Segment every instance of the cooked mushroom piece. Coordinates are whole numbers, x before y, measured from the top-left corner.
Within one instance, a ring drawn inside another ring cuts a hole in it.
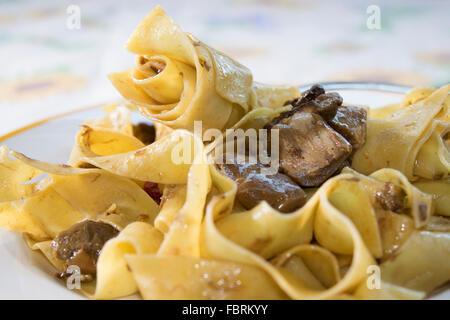
[[[293,109],[280,115],[280,116],[274,119],[268,126],[272,126],[276,124],[281,120],[294,114],[300,111],[315,112],[324,118],[324,120],[330,120],[334,118],[339,107],[342,105],[343,101],[342,97],[338,93],[332,92],[326,93],[322,86],[318,85],[313,85],[310,89],[304,92],[301,97],[290,100],[285,103],[285,105],[289,104],[293,105]]]
[[[306,195],[302,189],[291,179],[287,176],[280,173],[273,175],[251,174],[241,182],[238,185],[237,198],[242,205],[247,209],[251,209],[263,200],[267,201],[271,206],[281,212],[286,213],[292,212],[304,205],[306,201]]]
[[[325,90],[322,85],[314,84],[299,97],[286,101],[285,105],[291,104],[292,106],[296,107],[303,103],[307,102],[308,101],[312,101],[318,97],[319,96],[325,93]]]
[[[96,274],[96,265],[100,252],[104,245],[108,240],[117,236],[119,232],[115,227],[107,223],[89,220],[85,220],[74,225],[68,229],[59,233],[56,238],[52,241],[52,247],[55,257],[64,261],[66,270],[70,265],[75,265],[79,267],[81,274],[87,278],[93,278]],[[64,273],[61,275],[64,277]]]
[[[269,175],[262,174],[261,169],[265,166],[258,164],[250,164],[247,162],[243,164],[238,164],[235,162],[230,164],[228,163],[220,165],[222,172],[229,177],[237,182],[238,186],[237,194],[237,198],[244,208],[251,209],[259,203],[264,200],[274,208],[281,212],[287,213],[295,210],[303,206],[306,201],[306,195],[302,189],[289,177],[281,173]]]
[[[272,129],[279,129],[279,147],[280,167],[283,172],[303,187],[313,187],[320,186],[323,182],[334,174],[340,168],[351,153],[352,149],[350,143],[334,130],[324,121],[322,117],[315,113],[306,111],[300,111],[290,116],[280,120]]]
[[[336,116],[327,122],[333,129],[339,133],[352,145],[353,149],[353,153],[358,149],[365,143],[367,128],[367,113],[365,109],[357,107],[351,106],[342,106],[337,109]]]

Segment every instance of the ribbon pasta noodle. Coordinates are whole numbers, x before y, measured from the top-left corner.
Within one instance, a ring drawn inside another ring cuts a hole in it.
[[[204,44],[189,34],[184,33],[166,13],[158,6],[146,17],[142,20],[128,41],[127,49],[137,55],[135,67],[127,71],[111,74],[109,78],[120,93],[131,103],[137,106],[144,115],[153,120],[173,128],[193,129],[194,120],[202,120],[203,129],[214,128],[223,129],[234,124],[246,113],[253,108],[264,107],[279,107],[286,101],[299,95],[298,88],[286,86],[270,86],[254,82],[251,73],[247,68],[220,52]]]
[[[353,168],[362,173],[369,174],[378,169],[386,167],[394,168],[401,171],[410,179],[435,179],[446,178],[450,169],[450,154],[448,150],[448,144],[444,138],[449,131],[449,101],[448,94],[450,90],[450,85],[446,85],[432,92],[428,90],[428,95],[424,94],[419,98],[406,97],[407,102],[397,108],[396,112],[390,113],[394,110],[390,107],[386,116],[383,110],[375,115],[384,119],[369,118],[368,129],[368,141],[355,155],[353,162]],[[407,104],[414,100],[415,103]],[[415,91],[409,94],[413,95]]]

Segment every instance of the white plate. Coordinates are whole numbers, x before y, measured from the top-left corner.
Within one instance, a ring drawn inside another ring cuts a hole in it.
[[[83,299],[80,295],[67,289],[62,281],[56,279],[55,272],[47,260],[37,252],[32,252],[25,244],[21,235],[4,229],[0,229],[0,299]],[[104,115],[99,107],[58,117],[9,135],[5,138],[0,140],[0,145],[5,144],[10,148],[23,153],[31,157],[55,163],[64,163],[68,160],[78,127],[86,120]],[[399,102],[407,88],[403,87],[375,84],[364,84],[333,83],[325,85],[326,89],[337,91],[343,96],[345,103],[351,104],[368,105],[372,107],[379,107],[391,103]],[[450,299],[450,289],[432,297],[432,299]],[[137,114],[133,114],[133,122],[138,122],[141,117]]]

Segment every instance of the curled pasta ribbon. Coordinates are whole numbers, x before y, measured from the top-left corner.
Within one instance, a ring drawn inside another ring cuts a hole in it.
[[[439,89],[423,88],[415,89],[407,94],[402,104],[391,105],[379,110],[371,110],[369,114],[367,140],[364,146],[355,153],[352,164],[353,168],[362,173],[369,174],[381,168],[394,168],[404,173],[409,180],[426,179],[440,179],[448,177],[450,169],[450,158],[448,134],[450,128],[449,113],[450,98],[449,97],[450,85],[445,85]]]
[[[177,130],[158,140],[150,145],[136,151],[109,156],[85,158],[85,161],[114,174],[142,181],[151,181],[166,185],[165,200],[163,200],[161,212],[155,223],[158,229],[165,232],[165,238],[159,250],[160,254],[199,256],[199,238],[200,228],[207,196],[211,186],[211,181],[208,162],[202,141],[191,133],[184,130]]]
[[[368,267],[376,265],[374,257],[378,255],[373,244],[380,240],[385,231],[380,228],[374,216],[374,208],[369,198],[375,195],[366,185],[375,180],[378,184],[395,180],[405,191],[411,216],[418,197],[431,207],[431,198],[413,188],[399,171],[387,170],[378,172],[371,178],[350,171],[327,181],[313,196],[304,207],[291,214],[280,214],[264,202],[249,211],[231,214],[234,204],[236,189],[235,183],[217,172],[214,166],[210,168],[215,194],[207,205],[200,240],[201,247],[200,256],[189,258],[172,254],[126,256],[144,299],[168,299],[170,291],[176,298],[202,299],[211,298],[232,298],[237,299],[253,297],[258,290],[261,298],[323,299],[360,298],[406,298],[415,299],[424,297],[425,288],[413,289],[392,283],[388,276],[382,282],[383,288],[375,294],[365,289]],[[351,257],[351,261],[345,270],[340,267],[337,258],[340,254]],[[255,283],[247,268],[252,268],[262,281]],[[446,277],[441,269],[433,284],[441,282]],[[313,234],[319,244],[310,244]],[[372,209],[360,211],[364,204]],[[273,296],[266,296],[268,290]],[[179,272],[181,265],[183,272]]]
[[[259,268],[231,261],[215,260],[182,256],[133,255],[127,255],[126,259],[134,275],[142,297],[149,300],[194,299],[235,300],[239,299],[266,300],[287,299],[286,295],[280,290],[269,276]]]
[[[398,286],[417,291],[427,293],[438,287],[443,285],[450,280],[450,275],[448,271],[450,268],[450,230],[447,226],[447,229],[442,231],[416,230],[409,238],[399,249],[396,255],[395,259],[388,260],[382,263],[380,271],[383,279],[388,282]],[[416,258],[421,256],[421,260]]]
[[[341,298],[351,291],[365,279],[367,266],[375,263],[351,219],[331,205],[327,199],[332,192],[336,181],[353,178],[349,173],[331,180],[323,187],[323,192],[317,192],[303,208],[296,212],[288,215],[279,214],[264,202],[251,211],[231,215],[236,188],[234,182],[218,173],[214,167],[210,167],[215,194],[207,206],[199,241],[201,246],[200,256],[196,257],[169,253],[150,255],[130,255],[126,257],[143,297],[149,299],[166,299],[170,298],[187,299],[242,299],[246,298],[275,299],[291,298],[296,299]],[[350,238],[350,246],[345,252],[353,255],[352,263],[345,275],[341,277],[337,259],[334,253],[325,246],[309,244],[314,232],[323,238],[336,236],[333,228],[343,229],[346,233],[337,239],[338,243],[345,243]],[[333,224],[313,222],[318,219],[331,219]],[[276,257],[271,262],[267,259],[271,257]],[[188,237],[184,237],[181,241],[187,241]]]
[[[175,130],[149,145],[134,151],[103,156],[95,156],[82,158],[83,161],[117,175],[141,181],[151,181],[156,183],[169,184],[185,184],[188,179],[188,174],[192,164],[196,162],[201,162],[201,157],[199,151],[203,152],[203,143],[190,132],[183,130]]]
[[[450,179],[444,179],[442,180],[420,181],[414,183],[414,186],[426,193],[432,195],[433,199],[433,214],[438,215],[450,217]]]
[[[178,102],[184,89],[183,79],[183,75],[177,66],[175,61],[164,56],[152,56],[148,57],[142,56],[137,57],[136,65],[132,73],[132,78],[135,84],[139,85],[148,95],[164,106]]]
[[[237,130],[241,129],[244,130],[253,129],[258,130],[263,128],[265,124],[269,122],[274,118],[278,116],[282,113],[288,111],[292,109],[291,105],[281,107],[277,108],[267,108],[263,107],[255,109],[249,112],[244,116],[235,124],[230,128],[231,130],[226,130],[225,134],[222,139],[217,139],[212,142],[205,147],[205,151],[208,155],[215,156],[220,158],[224,151],[223,149],[229,132],[232,134],[235,132],[232,130]],[[216,154],[216,150],[219,154]],[[263,139],[260,140],[264,141]]]
[[[13,160],[14,159],[9,158],[9,152],[6,146],[0,146],[0,175],[2,180],[0,184],[0,203],[4,202],[22,200],[36,192],[36,183],[26,183],[43,173],[38,169],[27,165],[22,162]]]
[[[376,266],[375,257],[380,257],[386,243],[385,238],[394,231],[380,224],[377,220],[379,209],[375,207],[372,200],[376,192],[370,184],[394,183],[403,189],[406,195],[408,211],[413,221],[419,219],[417,228],[421,227],[429,220],[431,213],[431,197],[414,188],[400,172],[390,169],[383,169],[368,177],[349,171],[329,180],[317,190],[304,207],[291,214],[280,214],[264,203],[249,211],[236,214],[229,214],[235,191],[234,186],[223,177],[215,176],[213,180],[225,193],[212,199],[207,208],[202,236],[202,254],[210,258],[236,261],[259,267],[268,273],[282,290],[292,299],[337,299],[353,293],[355,298],[422,298],[426,292],[447,280],[446,267],[435,266],[439,269],[430,286],[410,287],[406,280],[401,283],[393,281],[391,276],[382,277],[383,286],[376,295],[370,294],[362,288],[366,286],[367,271],[370,266]],[[445,255],[449,241],[441,237],[441,245],[430,254],[431,260],[440,260],[436,255],[438,251]],[[351,257],[350,262],[345,269],[340,268],[339,273],[337,258],[341,255]],[[409,280],[414,279],[415,275],[429,266],[418,267]],[[312,233],[320,246],[310,244]],[[405,246],[414,241],[412,236],[405,241]],[[406,256],[409,249],[398,253]],[[360,288],[358,293],[354,292],[355,288]],[[421,208],[425,208],[425,212],[420,213]],[[393,214],[393,218],[403,215]],[[412,230],[417,230],[411,223]],[[275,257],[269,262],[267,258]],[[402,270],[397,266],[394,270]]]
[[[99,127],[91,127],[84,125],[82,129],[77,134],[75,144],[70,157],[69,164],[75,166],[82,166],[83,164],[82,158],[87,157],[105,156],[110,155],[124,153],[140,149],[145,146],[141,141],[132,135],[118,131]]]
[[[250,72],[247,68],[220,52],[202,43],[191,35],[184,33],[176,23],[158,5],[149,15],[142,20],[128,41],[127,49],[137,55],[135,67],[124,72],[114,73],[109,76],[110,80],[123,97],[139,109],[144,116],[175,129],[193,130],[194,120],[202,121],[202,129],[215,128],[220,130],[230,127],[252,108],[263,107],[281,107],[287,100],[300,95],[298,88],[287,86],[271,86],[254,83]]]
[[[133,222],[123,229],[117,237],[109,240],[102,249],[97,264],[97,274],[95,290],[91,297],[97,299],[108,299],[126,296],[136,293],[138,289],[137,285],[131,272],[127,267],[127,263],[124,257],[128,254],[155,254],[163,241],[163,234],[156,229],[150,224],[142,222]]]
[[[76,135],[75,143],[69,159],[68,164],[72,166],[83,166],[84,164],[81,158],[86,157],[101,156],[122,153],[142,148],[144,145],[141,141],[133,136],[133,130],[131,120],[131,115],[130,111],[127,107],[114,104],[104,106],[103,110],[107,113],[106,117],[86,121]]]
[[[33,184],[33,193],[22,202],[6,203],[0,219],[1,225],[8,228],[29,233],[34,238],[43,239],[53,238],[60,232],[67,229],[74,224],[86,219],[99,220],[109,223],[121,230],[133,221],[145,221],[152,224],[159,211],[159,207],[138,184],[129,179],[115,175],[101,169],[96,168],[88,169],[76,168],[65,165],[57,165],[31,159],[19,153],[12,151],[17,160],[9,159],[17,168],[31,168],[39,172],[48,174],[50,176]],[[15,170],[10,173],[11,177],[16,175],[20,177],[22,172]]]
[[[192,163],[186,178],[186,194],[185,201],[181,208],[168,221],[170,224],[169,228],[165,235],[164,241],[158,251],[158,255],[176,255],[183,256],[200,257],[200,234],[202,222],[208,194],[211,188],[211,179],[207,160],[202,141],[193,135],[188,135],[195,151]]]
[[[350,290],[365,278],[365,269],[374,262],[358,231],[350,219],[337,210],[327,199],[338,179],[351,178],[351,175],[343,175],[338,178],[334,178],[325,183],[307,203],[304,207],[293,213],[284,215],[277,212],[264,202],[249,212],[229,215],[222,219],[234,219],[234,225],[246,226],[247,234],[244,238],[241,233],[234,234],[226,231],[232,229],[228,228],[222,229],[221,220],[213,222],[218,214],[229,209],[233,199],[235,189],[229,189],[225,197],[216,197],[212,199],[207,208],[202,237],[203,251],[206,256],[216,259],[232,260],[258,267],[267,272],[280,288],[292,299],[327,299]],[[344,232],[335,240],[337,244],[346,247],[345,252],[353,255],[352,265],[341,280],[337,272],[337,261],[326,246],[320,249],[308,244],[312,238],[313,233],[325,243],[340,232]],[[263,258],[279,255],[272,264]],[[224,177],[215,181],[225,187]],[[253,245],[262,239],[262,245]],[[313,275],[318,273],[322,274],[318,278]]]
[[[417,229],[424,227],[429,223],[433,210],[432,197],[428,194],[423,192],[408,181],[404,175],[398,171],[389,168],[381,169],[368,176],[363,175],[347,167],[341,172],[346,173],[350,173],[359,179],[365,190],[372,195],[376,195],[377,190],[380,186],[380,182],[387,182],[401,188],[405,194],[407,201],[405,205],[408,209],[410,217],[413,219],[414,224]],[[369,206],[374,202],[373,198],[368,201]]]
[[[198,252],[186,251],[182,254],[178,251],[166,250],[162,247],[156,255],[128,255],[126,258],[135,278],[141,294],[145,299],[287,299],[286,295],[264,271],[257,267],[242,263],[233,259],[212,259],[204,255],[202,251]],[[185,233],[173,240],[181,242],[196,242],[201,248],[204,240],[199,229],[195,229],[198,233]],[[234,183],[224,177],[216,176],[220,179],[226,179],[225,183],[235,191]],[[224,191],[220,185],[216,185],[213,193],[220,193]],[[204,219],[204,210],[196,212]],[[223,197],[224,201],[228,202],[231,198]],[[210,167],[207,173],[214,168]]]
[[[120,132],[131,135],[133,134],[133,130],[131,120],[131,113],[129,107],[119,104],[115,103],[111,103],[106,105],[101,108],[106,113],[106,117],[97,118],[85,121],[84,124],[90,127],[97,127],[114,130]]]

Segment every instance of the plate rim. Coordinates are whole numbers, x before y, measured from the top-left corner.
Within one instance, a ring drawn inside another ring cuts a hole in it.
[[[58,113],[43,119],[32,122],[26,125],[13,130],[2,135],[0,135],[0,143],[2,143],[6,140],[16,135],[24,132],[35,127],[45,124],[50,121],[59,119],[73,114],[80,113],[84,111],[92,110],[97,108],[101,108],[103,106],[108,103],[105,102],[78,108],[61,113]]]
[[[330,82],[323,82],[309,83],[304,85],[298,86],[299,90],[303,91],[309,88],[314,84],[319,84],[323,86],[325,90],[355,90],[376,91],[380,91],[394,93],[400,93],[404,94],[413,88],[412,86],[402,85],[384,82],[373,82],[375,81],[367,82],[362,81],[358,82],[336,81]]]

